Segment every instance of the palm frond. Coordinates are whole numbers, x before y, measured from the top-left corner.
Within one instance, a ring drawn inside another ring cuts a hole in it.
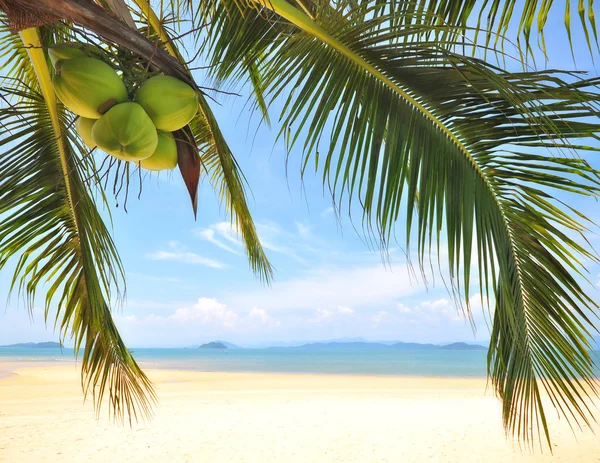
[[[473,41],[482,45],[503,46],[507,40],[515,41],[521,51],[526,52],[534,59],[532,45],[536,38],[542,51],[545,55],[547,51],[544,33],[549,19],[562,16],[567,38],[573,52],[573,24],[584,34],[587,49],[592,53],[598,49],[598,36],[593,1],[584,2],[583,0],[558,2],[543,0],[488,0],[481,2],[470,0],[459,1],[451,0],[429,0],[417,1],[409,0],[391,1],[371,0],[360,2],[349,0],[338,1],[334,3],[322,0],[296,2],[303,10],[308,3],[310,10],[321,15],[330,14],[334,11],[342,15],[355,15],[358,5],[365,11],[370,11],[370,17],[384,17],[400,29],[413,30],[415,39],[424,40],[436,39],[441,44],[455,44],[465,41]]]
[[[143,418],[149,415],[154,393],[150,382],[123,343],[112,318],[110,309],[111,291],[123,283],[123,270],[111,237],[98,211],[85,178],[94,176],[94,162],[69,128],[73,122],[57,103],[50,79],[49,67],[37,29],[27,29],[21,33],[21,49],[27,50],[28,60],[20,53],[15,55],[18,62],[13,68],[36,76],[35,82],[25,82],[8,75],[1,90],[7,105],[0,110],[0,206],[0,269],[13,259],[17,259],[12,286],[26,295],[28,306],[32,311],[38,287],[42,284],[46,290],[45,315],[47,319],[52,307],[56,308],[55,327],[59,328],[61,339],[73,338],[77,354],[82,349],[82,383],[85,393],[92,395],[98,412],[106,394],[115,417]]]
[[[199,147],[201,164],[206,171],[214,188],[218,191],[220,199],[225,201],[226,208],[231,216],[232,224],[239,233],[243,239],[252,270],[266,282],[270,281],[273,272],[272,267],[262,247],[249,209],[247,204],[244,186],[244,178],[234,157],[220,130],[219,126],[204,95],[199,95],[199,111],[194,121],[190,126],[192,130],[195,145]],[[147,0],[135,0],[144,16],[166,46],[168,51],[181,62],[183,59],[173,42],[169,37],[167,31],[162,28],[159,17],[153,10]]]
[[[595,393],[593,363],[588,352],[593,313],[598,307],[581,286],[585,260],[598,261],[596,254],[577,240],[584,235],[587,219],[561,207],[564,194],[594,196],[600,194],[599,174],[583,160],[569,154],[579,140],[597,137],[600,126],[593,121],[600,108],[599,79],[582,80],[577,74],[554,72],[507,73],[490,64],[419,38],[431,27],[415,25],[409,30],[393,25],[397,18],[366,14],[361,6],[343,16],[315,10],[315,21],[283,0],[274,0],[250,7],[271,10],[297,28],[295,33],[282,34],[266,51],[260,66],[265,87],[270,98],[285,97],[282,132],[291,148],[303,137],[304,165],[311,159],[320,167],[336,198],[358,198],[364,210],[364,226],[378,234],[384,246],[391,240],[396,221],[405,214],[408,250],[412,235],[416,235],[419,263],[446,236],[451,282],[466,302],[466,314],[470,314],[471,264],[477,264],[478,280],[483,298],[496,300],[488,372],[503,403],[504,426],[523,440],[532,441],[539,431],[550,441],[542,400],[544,391],[569,419],[588,423],[593,418],[584,400],[590,392]],[[597,151],[582,143],[577,151]],[[323,155],[321,141],[326,138],[329,146]]]

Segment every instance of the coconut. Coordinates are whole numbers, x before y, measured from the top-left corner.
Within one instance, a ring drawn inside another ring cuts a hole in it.
[[[98,119],[111,107],[128,99],[127,91],[122,81],[112,67],[100,60],[92,58],[77,58],[73,59],[62,59],[56,62],[56,73],[53,79],[54,88],[58,97],[65,106],[76,114],[87,118]]]
[[[119,159],[127,161],[138,161],[150,157],[157,148],[158,138],[156,129],[151,120],[141,106],[131,101],[114,106],[94,124],[91,132],[94,143],[101,149]]]
[[[158,132],[158,143],[156,149],[153,154],[149,157],[140,161],[140,166],[148,170],[157,171],[166,170],[170,170],[176,167],[178,161],[176,141],[170,133],[162,132]]]
[[[48,49],[48,54],[54,68],[59,60],[81,58],[86,58],[87,56],[82,50],[71,45],[63,44],[64,45],[55,46]]]
[[[198,96],[195,90],[187,84],[175,78],[169,76],[162,75],[151,78],[144,82],[137,91],[135,95],[135,101],[143,107],[151,118],[158,130],[168,132],[172,132],[180,129],[188,124],[192,119],[196,113],[198,108]]]
[[[94,149],[97,145],[93,140],[91,135],[92,129],[97,120],[88,118],[78,117],[75,123],[76,131],[87,147]]]

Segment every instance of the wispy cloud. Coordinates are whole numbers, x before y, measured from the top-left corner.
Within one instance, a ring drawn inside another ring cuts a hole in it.
[[[230,235],[227,230],[223,230],[222,227],[218,228],[220,224],[215,224],[212,228],[208,228],[198,229],[194,231],[194,235],[204,240],[209,242],[222,249],[234,254],[239,255],[243,255],[240,251],[234,248],[222,241],[216,237],[216,233],[218,233],[226,240],[233,243],[235,245],[239,245],[239,243],[233,239]]]
[[[330,246],[312,234],[312,227],[304,222],[295,221],[295,230],[288,230],[273,221],[256,222],[257,233],[264,249],[268,251],[286,256],[305,265],[309,265],[310,261],[306,256],[307,252],[321,256],[320,250],[330,250]],[[194,235],[203,240],[209,242],[219,248],[237,255],[243,255],[243,243],[236,231],[229,222],[218,222],[207,227],[194,230]]]
[[[334,208],[332,207],[327,207],[320,213],[321,217],[325,217],[329,215],[334,213]]]
[[[262,289],[227,296],[227,300],[232,306],[245,307],[259,306],[267,310],[282,310],[289,309],[315,311],[316,307],[334,311],[338,306],[353,309],[386,305],[395,305],[400,298],[408,296],[423,289],[423,285],[411,280],[406,265],[399,265],[390,270],[378,264],[372,266],[358,267],[328,267],[312,270],[301,277],[283,281],[275,281],[269,289]]]
[[[218,232],[222,238],[228,241],[232,244],[239,246],[243,246],[239,235],[229,222],[220,222],[211,226],[214,230]]]
[[[311,235],[311,227],[308,225],[301,222],[296,221],[295,224],[299,235],[304,238],[309,238]]]
[[[187,251],[186,247],[181,243],[177,241],[170,241],[168,244],[169,251],[161,250],[147,255],[148,258],[152,260],[165,261],[173,261],[188,264],[197,265],[201,265],[213,268],[223,269],[228,267],[227,265],[217,260],[205,257],[196,253]]]
[[[166,261],[173,261],[188,264],[197,265],[201,265],[213,268],[223,269],[228,267],[227,265],[219,261],[205,257],[195,253],[189,252],[156,251],[158,252],[149,254],[148,257],[153,260]]]
[[[308,264],[307,260],[301,257],[298,251],[293,246],[294,239],[297,238],[294,234],[288,232],[282,229],[279,225],[270,221],[257,224],[257,231],[262,244],[264,248],[270,251],[285,255],[297,261],[306,265]],[[286,244],[280,244],[283,240]]]

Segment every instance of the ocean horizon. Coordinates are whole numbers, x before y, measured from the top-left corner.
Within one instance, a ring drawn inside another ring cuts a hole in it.
[[[320,348],[297,347],[292,349],[275,347],[266,349],[229,349],[225,350],[192,348],[132,348],[133,355],[142,367],[152,369],[169,369],[214,372],[245,372],[331,374],[434,377],[466,377],[470,378],[485,377],[487,373],[486,364],[487,350],[450,350],[434,349],[430,350],[414,349],[401,350],[367,347],[338,348],[334,347]],[[27,364],[49,364],[75,361],[73,348],[13,348],[0,348],[0,362],[21,362]],[[596,376],[600,376],[600,370],[596,369]]]

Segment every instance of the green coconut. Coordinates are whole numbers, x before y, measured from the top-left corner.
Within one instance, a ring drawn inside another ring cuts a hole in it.
[[[93,149],[98,145],[93,141],[91,132],[93,127],[97,120],[88,118],[78,117],[75,123],[76,130],[78,134],[88,148]]]
[[[77,58],[73,59],[62,59],[56,62],[56,71],[53,81],[55,91],[58,97],[67,108],[79,116],[94,119],[100,118],[108,109],[116,104],[125,102],[128,98],[127,91],[121,79],[112,67],[100,60],[92,58]]]
[[[59,60],[66,60],[78,58],[85,58],[88,56],[80,49],[75,47],[74,45],[63,44],[52,47],[48,49],[48,54],[54,68]]]
[[[158,130],[168,132],[172,132],[180,129],[189,123],[197,112],[198,106],[198,96],[195,90],[187,84],[175,78],[169,76],[161,75],[150,78],[144,82],[137,91],[135,95],[135,101],[143,107],[151,118]]]
[[[177,152],[177,146],[174,138],[170,133],[158,132],[158,143],[156,149],[153,154],[149,157],[140,161],[140,166],[148,170],[157,171],[166,170],[170,170],[176,167],[178,159]]]
[[[132,102],[115,105],[95,123],[91,133],[93,141],[99,148],[119,159],[127,161],[138,161],[150,157],[156,150],[158,143],[158,135],[155,127],[148,115],[140,105]]]

